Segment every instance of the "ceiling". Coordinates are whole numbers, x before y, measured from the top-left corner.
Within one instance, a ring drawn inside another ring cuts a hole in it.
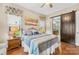
[[[47,15],[60,10],[71,7],[75,5],[77,4],[75,3],[51,3],[53,4],[53,8],[51,8],[47,5],[45,5],[45,6],[41,8],[41,5],[44,3],[18,3],[18,5],[20,5],[22,7],[26,8],[35,12],[40,13],[46,15]]]

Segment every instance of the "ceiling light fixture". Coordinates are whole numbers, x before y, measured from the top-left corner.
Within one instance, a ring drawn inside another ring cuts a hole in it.
[[[53,6],[53,4],[51,3],[43,3],[41,6],[41,8],[45,6],[46,5],[48,5],[51,9]]]

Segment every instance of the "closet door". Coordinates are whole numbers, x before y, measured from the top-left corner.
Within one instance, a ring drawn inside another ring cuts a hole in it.
[[[72,43],[70,44],[75,44],[75,12],[74,11],[72,12],[61,15],[61,40],[65,42]]]

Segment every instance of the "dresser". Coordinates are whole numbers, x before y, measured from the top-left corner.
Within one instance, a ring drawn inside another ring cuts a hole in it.
[[[21,47],[21,39],[19,38],[14,39],[8,40],[8,50],[10,50],[16,48]]]

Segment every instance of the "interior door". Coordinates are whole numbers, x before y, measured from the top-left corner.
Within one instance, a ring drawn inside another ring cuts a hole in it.
[[[72,12],[61,15],[61,40],[68,43],[74,44],[75,42],[75,12],[74,11]]]

